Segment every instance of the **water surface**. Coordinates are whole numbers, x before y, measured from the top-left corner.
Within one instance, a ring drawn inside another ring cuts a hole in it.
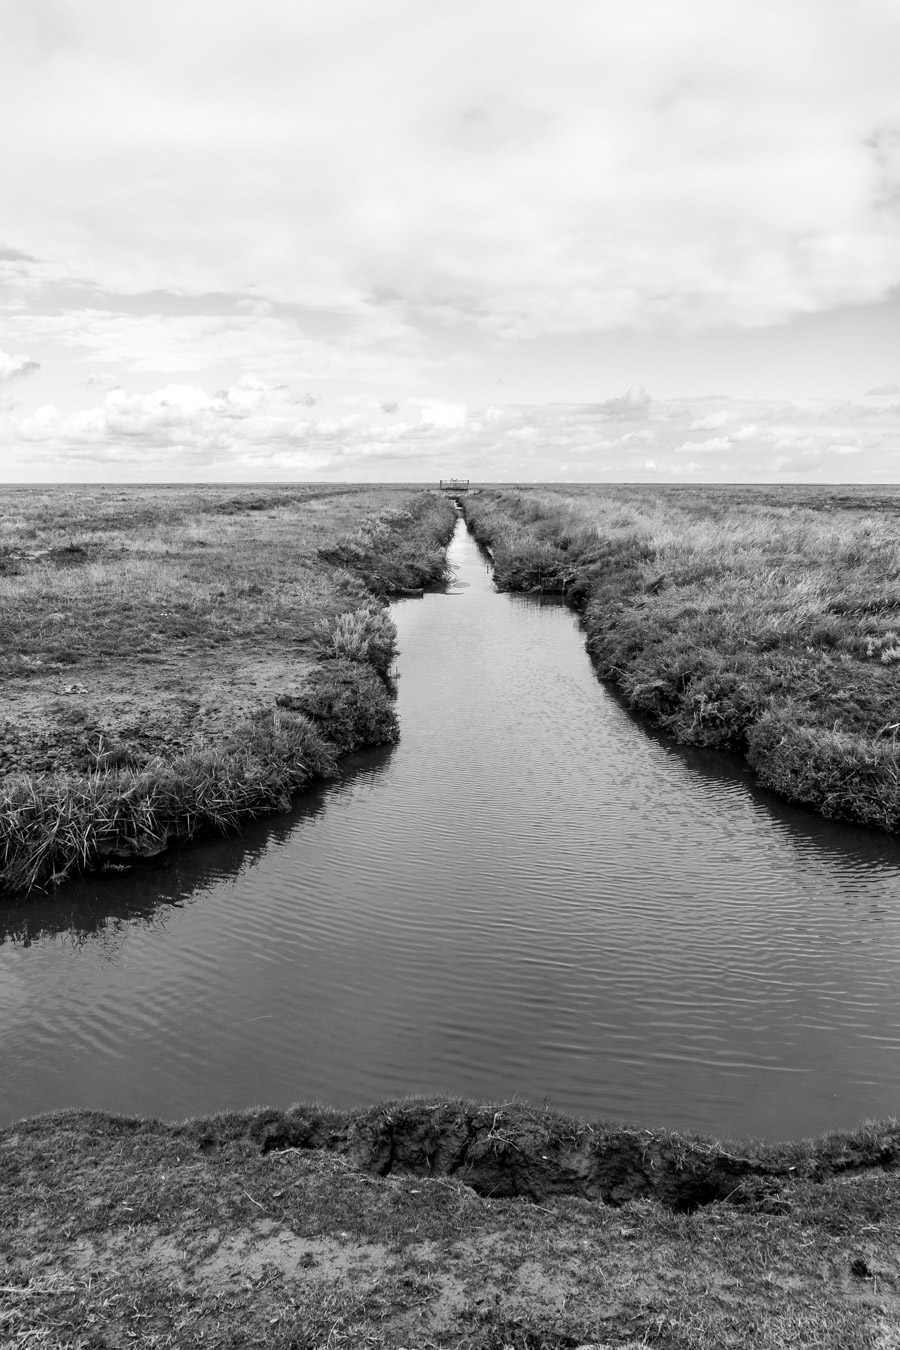
[[[355,758],[342,779],[305,795],[291,814],[179,855],[157,870],[85,881],[52,899],[0,911],[0,1116],[5,1120],[55,1107],[76,1106],[177,1117],[248,1105],[318,1099],[349,1107],[399,1093],[437,1091],[495,1098],[517,1094],[580,1113],[729,1135],[796,1136],[897,1112],[900,1059],[900,849],[895,841],[789,808],[756,787],[735,760],[684,749],[646,731],[594,677],[573,615],[558,605],[495,593],[483,558],[461,526],[452,550],[459,578],[449,593],[398,603],[401,743]]]

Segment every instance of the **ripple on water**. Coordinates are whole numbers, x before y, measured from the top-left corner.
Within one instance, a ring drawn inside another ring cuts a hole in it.
[[[68,1103],[175,1116],[258,1102],[318,1098],[344,1105],[414,1090],[551,1098],[560,1108],[725,1134],[799,1135],[895,1111],[900,1030],[900,857],[896,843],[793,810],[756,789],[740,765],[648,735],[594,678],[572,615],[563,609],[494,593],[480,556],[463,531],[453,545],[460,576],[453,595],[399,603],[401,745],[361,757],[341,781],[306,795],[293,815],[177,858],[156,873],[86,882],[38,919],[10,911],[0,954],[0,1078],[4,1118]],[[82,932],[67,930],[63,914],[79,913]]]

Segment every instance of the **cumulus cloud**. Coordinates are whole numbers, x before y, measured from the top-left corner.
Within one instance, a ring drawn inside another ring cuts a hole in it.
[[[399,404],[394,400],[385,400],[380,403],[380,407],[382,412],[389,415],[396,415],[399,411]]]
[[[730,412],[726,410],[721,410],[717,412],[708,414],[692,421],[689,425],[689,430],[704,430],[717,429],[727,423],[730,417]]]
[[[589,414],[597,414],[610,417],[631,417],[643,415],[653,400],[641,385],[633,385],[621,396],[612,398],[599,403],[587,404],[582,406],[582,411]]]
[[[900,395],[900,384],[894,383],[885,383],[872,388],[867,391],[867,396],[891,396]]]
[[[427,481],[439,478],[451,462],[455,472],[479,481],[522,477],[539,481],[564,475],[571,481],[625,481],[636,478],[666,481],[897,480],[900,404],[889,405],[876,417],[861,418],[849,404],[833,401],[721,400],[727,408],[705,400],[655,400],[637,428],[629,410],[598,420],[584,414],[583,405],[490,406],[470,412],[463,404],[423,399],[418,420],[385,423],[379,400],[360,400],[340,416],[323,417],[297,403],[291,388],[249,372],[225,388],[211,393],[196,383],[171,383],[144,394],[112,389],[97,406],[69,414],[48,403],[30,413],[0,412],[0,456],[12,480],[33,481],[43,469],[51,479],[89,473],[142,481],[200,478],[324,477],[351,481],[395,478]],[[706,437],[684,430],[723,411],[730,412],[735,429],[725,422]]]
[[[26,377],[35,373],[41,368],[38,362],[24,356],[12,356],[0,350],[0,385],[7,383],[17,378]]]
[[[421,422],[425,425],[441,428],[456,428],[464,425],[467,417],[467,408],[465,404],[439,401],[423,401],[420,410]]]

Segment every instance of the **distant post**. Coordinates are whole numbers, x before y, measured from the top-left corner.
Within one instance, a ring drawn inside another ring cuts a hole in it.
[[[465,494],[469,492],[470,479],[453,478],[446,480],[440,480],[440,492],[450,495]]]

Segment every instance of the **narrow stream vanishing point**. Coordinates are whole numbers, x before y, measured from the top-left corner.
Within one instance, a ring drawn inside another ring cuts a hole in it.
[[[344,1108],[412,1091],[504,1099],[515,1094],[581,1114],[730,1136],[794,1137],[900,1110],[900,843],[797,811],[755,788],[738,763],[714,753],[685,750],[647,732],[596,679],[574,617],[560,605],[495,593],[485,562],[461,523],[451,549],[458,579],[448,593],[398,603],[400,745],[354,758],[342,779],[304,795],[290,814],[176,855],[157,870],[85,880],[50,898],[0,908],[0,1121],[68,1105],[176,1118],[234,1107],[322,1099]]]

